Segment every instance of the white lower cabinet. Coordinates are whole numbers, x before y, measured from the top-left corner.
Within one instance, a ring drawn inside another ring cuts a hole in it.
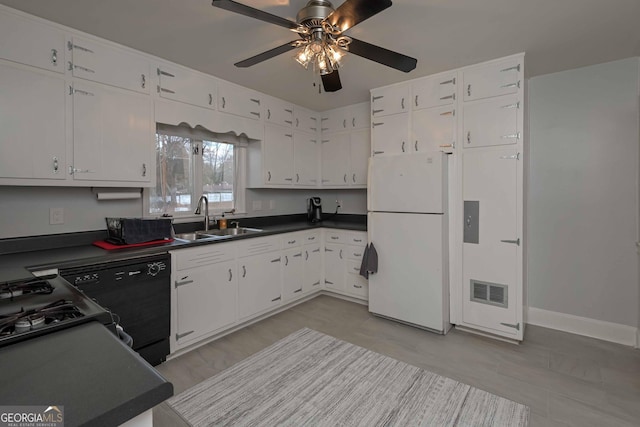
[[[325,277],[324,282],[327,289],[344,292],[345,270],[344,245],[327,243],[325,246]]]
[[[282,280],[281,269],[283,256],[278,244],[271,243],[280,236],[249,239],[247,242],[253,250],[245,250],[241,247],[239,251],[238,268],[239,281],[238,292],[238,304],[239,318],[244,319],[280,305],[282,301],[282,291],[281,284]],[[244,256],[249,252],[261,252],[261,248],[268,250],[275,247],[277,249],[256,255]]]
[[[237,287],[238,283],[236,272],[236,260],[195,268],[180,274],[179,280],[175,281],[177,312],[177,327],[175,338],[177,344],[189,343],[235,322],[236,314]]]
[[[318,240],[317,243],[314,243],[303,246],[304,260],[303,283],[303,294],[321,289],[322,271],[322,251],[321,244]]]
[[[326,240],[325,251],[325,285],[328,290],[354,297],[361,299],[368,299],[368,280],[359,275],[367,239],[365,232],[355,232],[332,230],[327,230],[325,236]]]
[[[292,300],[296,298],[303,293],[304,289],[303,288],[305,267],[304,256],[302,247],[295,247],[297,248],[288,249],[283,252],[282,269],[282,297],[285,302]]]

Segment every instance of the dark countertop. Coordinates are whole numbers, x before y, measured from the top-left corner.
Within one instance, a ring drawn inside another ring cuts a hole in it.
[[[87,425],[92,426],[119,425],[153,407],[173,395],[173,386],[139,356],[123,344],[99,322],[91,322],[0,348],[0,366],[4,367],[0,379],[0,404],[5,405],[64,405],[65,426]]]
[[[226,239],[208,240],[191,242],[176,240],[170,243],[148,247],[121,249],[109,251],[91,245],[91,241],[106,238],[106,231],[75,233],[71,236],[59,236],[58,240],[68,239],[70,246],[60,245],[55,236],[44,236],[33,238],[0,240],[0,247],[6,250],[0,256],[0,282],[20,279],[31,276],[31,271],[68,267],[127,259],[161,253],[180,248],[212,244],[221,244],[230,241],[319,228],[330,228],[359,231],[366,231],[366,215],[339,215],[334,218],[324,220],[320,223],[308,223],[303,214],[278,217],[239,218],[240,225],[244,227],[261,228],[262,232],[254,234],[236,236]],[[188,224],[175,224],[176,233],[189,232],[201,228],[201,223],[192,223]],[[7,253],[12,246],[20,247],[22,251],[14,253]]]

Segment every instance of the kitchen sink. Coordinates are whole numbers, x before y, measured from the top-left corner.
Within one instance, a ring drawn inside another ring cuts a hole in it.
[[[215,236],[230,236],[250,234],[254,233],[258,233],[262,231],[261,229],[250,228],[244,227],[239,227],[235,228],[231,228],[216,230],[209,230],[208,233]]]
[[[196,232],[176,234],[175,237],[177,239],[190,241],[194,241],[208,239],[213,239],[221,237],[210,234],[209,233],[214,230],[210,231],[196,231]]]

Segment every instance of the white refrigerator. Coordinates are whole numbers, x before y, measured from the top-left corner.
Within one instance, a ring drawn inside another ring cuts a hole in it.
[[[448,160],[446,154],[439,152],[425,152],[405,155],[374,156],[369,161],[368,204],[368,239],[374,246],[378,255],[377,272],[369,275],[369,312],[443,334],[449,330],[449,296],[447,190]]]

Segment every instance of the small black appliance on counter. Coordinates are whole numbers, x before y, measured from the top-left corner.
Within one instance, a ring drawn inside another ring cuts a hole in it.
[[[308,221],[314,223],[322,221],[322,214],[321,197],[312,197],[307,199],[307,217]]]

